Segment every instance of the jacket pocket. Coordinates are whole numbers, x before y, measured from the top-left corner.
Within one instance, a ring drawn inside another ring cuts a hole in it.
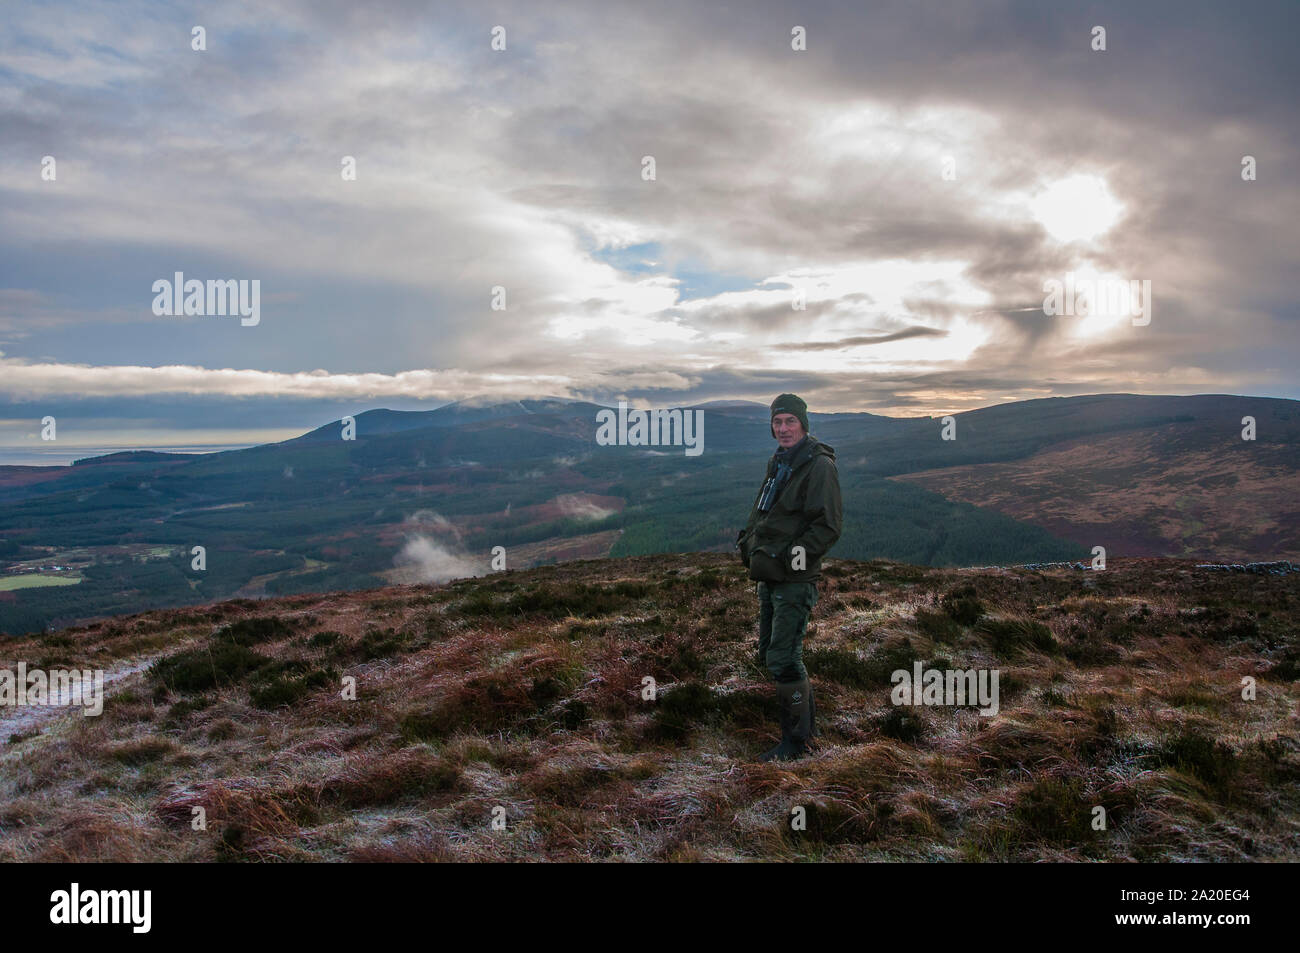
[[[749,570],[749,578],[759,581],[774,582],[783,582],[786,578],[786,571],[785,548],[772,544],[754,547],[750,553]]]

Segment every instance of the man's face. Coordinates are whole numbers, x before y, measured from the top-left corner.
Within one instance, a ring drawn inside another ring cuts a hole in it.
[[[787,449],[800,441],[804,435],[804,430],[798,418],[792,414],[786,413],[781,413],[772,418],[772,425],[775,431],[780,448]]]

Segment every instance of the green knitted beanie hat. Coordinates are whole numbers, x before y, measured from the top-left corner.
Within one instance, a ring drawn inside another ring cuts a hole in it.
[[[777,397],[771,405],[770,419],[781,413],[792,414],[799,420],[806,434],[810,432],[806,402],[796,395],[787,393]],[[775,439],[775,429],[771,427],[772,435]]]

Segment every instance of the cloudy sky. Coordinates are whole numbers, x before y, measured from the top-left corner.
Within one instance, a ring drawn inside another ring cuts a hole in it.
[[[1296,159],[1300,4],[1271,3],[844,2],[444,3],[265,0],[185,4],[8,2],[0,10],[0,463],[30,462],[42,415],[56,415],[64,447],[227,445],[282,438],[368,407],[423,408],[474,395],[563,396],[661,406],[798,391],[817,409],[922,416],[1050,395],[1235,393],[1300,398],[1296,292],[1300,221]],[[260,281],[260,321],[251,327],[228,315],[155,315],[153,283],[179,272],[187,278]],[[1067,277],[1151,282],[1150,323],[1135,324],[1130,314],[1044,315],[1045,283]],[[1254,157],[1256,179],[1243,180],[1243,156]]]

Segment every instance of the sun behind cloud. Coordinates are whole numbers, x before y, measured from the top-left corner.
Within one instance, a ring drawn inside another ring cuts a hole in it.
[[[1105,178],[1090,174],[1078,174],[1051,183],[1030,200],[1030,210],[1035,220],[1042,224],[1052,238],[1064,243],[1095,238],[1109,231],[1122,217],[1125,210],[1123,205],[1111,192]]]

